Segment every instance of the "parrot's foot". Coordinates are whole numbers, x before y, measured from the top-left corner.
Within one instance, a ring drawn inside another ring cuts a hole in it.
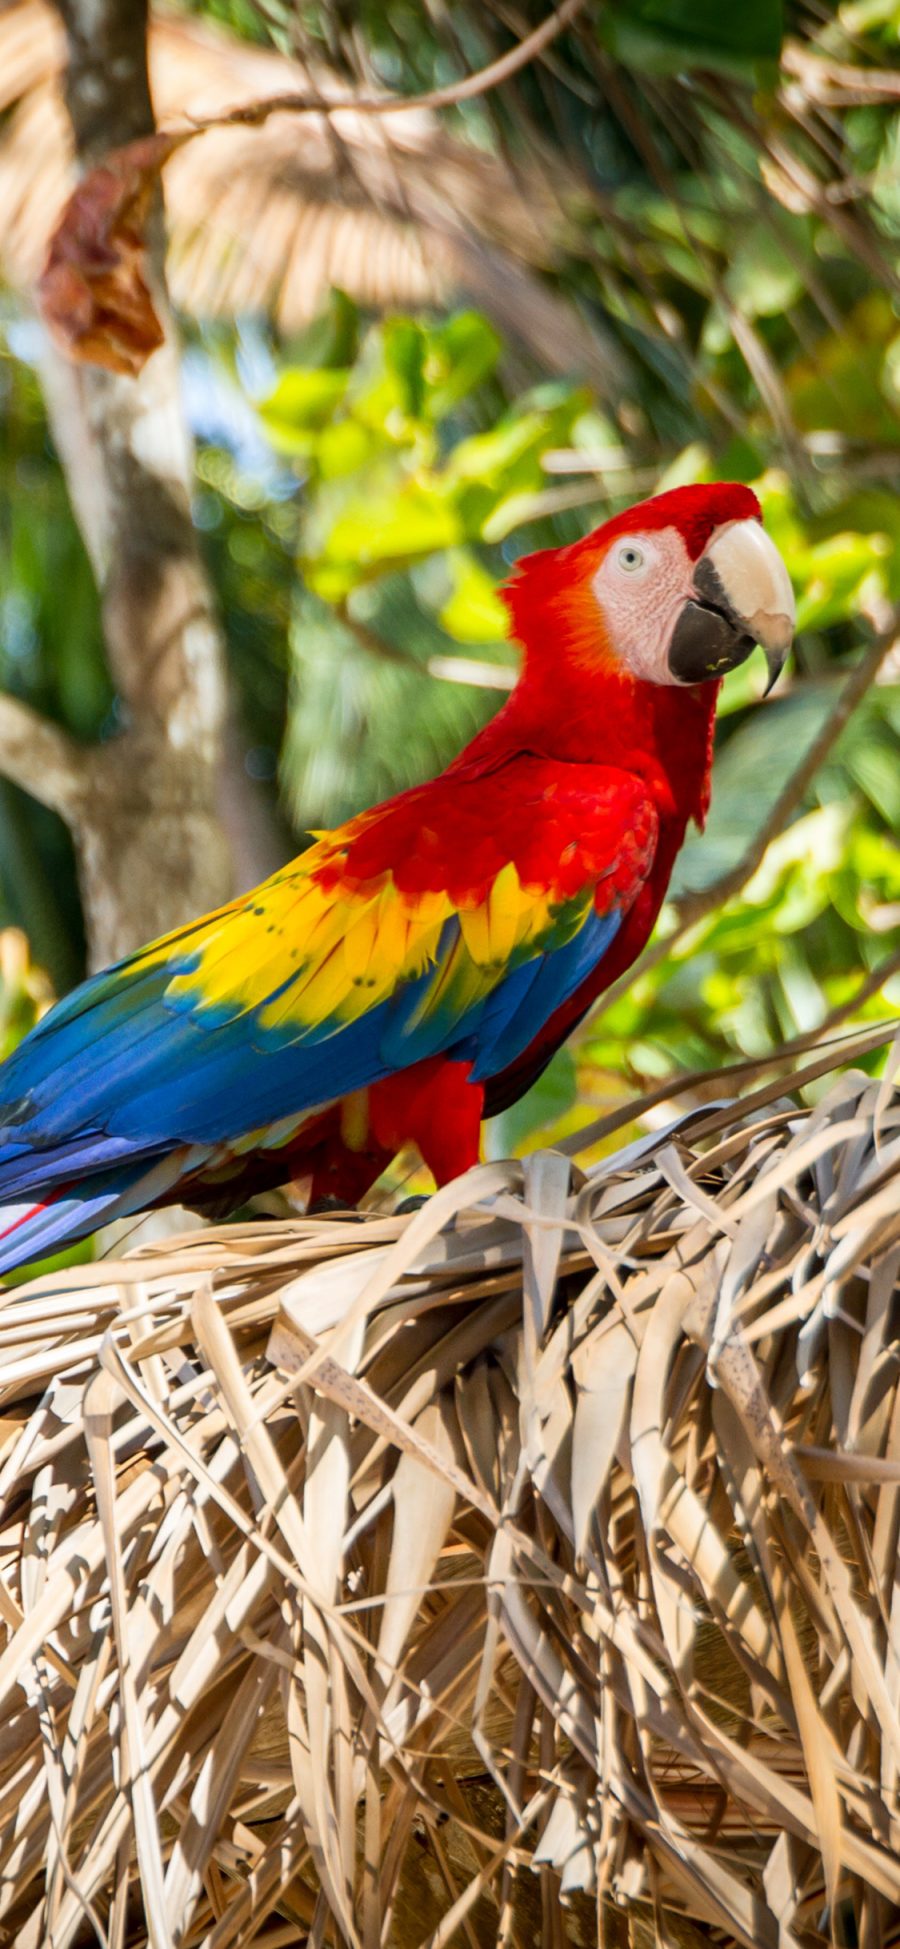
[[[418,1210],[429,1202],[429,1194],[411,1195],[404,1199],[396,1206],[394,1215],[408,1215]]]
[[[309,1217],[325,1216],[350,1222],[364,1222],[364,1214],[348,1206],[345,1200],[333,1195],[325,1195],[312,1202],[306,1214]]]

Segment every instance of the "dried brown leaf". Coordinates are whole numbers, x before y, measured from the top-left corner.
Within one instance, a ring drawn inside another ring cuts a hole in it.
[[[140,372],[149,356],[164,342],[165,333],[150,290],[147,231],[161,168],[185,137],[156,134],[111,151],[102,163],[95,166],[72,193],[49,243],[46,261],[37,286],[41,314],[57,344],[70,358],[132,376]]]

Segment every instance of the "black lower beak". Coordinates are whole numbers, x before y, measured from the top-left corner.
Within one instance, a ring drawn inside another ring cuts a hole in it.
[[[744,662],[755,648],[755,639],[723,608],[694,597],[686,602],[677,621],[669,646],[668,663],[672,678],[683,684],[695,684],[721,677]]]

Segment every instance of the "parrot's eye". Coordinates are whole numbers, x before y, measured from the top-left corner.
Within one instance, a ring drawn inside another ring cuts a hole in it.
[[[641,549],[633,544],[625,544],[618,552],[617,561],[620,568],[628,573],[635,573],[643,567],[645,558]]]

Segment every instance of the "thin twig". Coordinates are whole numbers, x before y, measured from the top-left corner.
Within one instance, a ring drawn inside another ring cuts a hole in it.
[[[0,774],[26,791],[40,803],[59,813],[65,818],[70,818],[83,794],[86,783],[88,756],[64,730],[20,700],[8,695],[0,695]]]
[[[393,663],[422,674],[422,664],[407,651],[392,642],[353,615],[345,599],[334,604],[335,613],[341,623],[361,647],[379,660]]]
[[[516,671],[508,666],[490,664],[484,660],[436,654],[424,664],[352,614],[345,600],[334,605],[339,620],[364,650],[379,659],[405,667],[421,676],[426,674],[438,680],[465,684],[507,692],[515,685]]]
[[[449,656],[437,654],[429,659],[426,667],[429,675],[438,680],[471,685],[475,687],[507,692],[513,688],[517,680],[517,671],[513,666],[489,663],[485,660],[453,655]]]
[[[881,666],[896,644],[897,618],[895,614],[890,631],[882,632],[852,671],[805,756],[789,778],[756,836],[738,863],[707,886],[676,901],[678,918],[675,927],[650,945],[636,963],[605,990],[589,1020],[596,1020],[638,979],[666,959],[678,941],[712,910],[735,897],[756,872],[773,840],[778,837],[801,802],[815,774],[835,744],[850,717],[875,680]]]
[[[383,92],[324,95],[319,91],[303,92],[292,91],[267,97],[260,101],[243,104],[215,116],[192,118],[187,128],[157,130],[158,144],[169,144],[167,156],[199,136],[220,128],[234,126],[257,127],[275,113],[328,116],[343,112],[379,117],[399,113],[443,109],[482,96],[498,87],[536,59],[572,22],[585,5],[586,0],[566,0],[516,46],[482,68],[454,83],[414,96],[402,97]]]
[[[894,102],[900,98],[900,77],[896,72],[858,67],[825,58],[817,52],[814,56],[798,41],[788,40],[782,49],[781,64],[784,70],[798,81],[807,100],[818,105],[831,107]]]
[[[900,973],[900,950],[896,950],[877,964],[843,1003],[837,1005],[826,1013],[814,1034],[819,1037],[839,1026],[882,990],[886,984],[895,974]]]
[[[492,91],[534,61],[575,19],[587,0],[562,0],[562,4],[519,43],[483,68],[451,84],[409,98],[382,92],[368,94],[361,92],[324,96],[320,90],[279,94],[209,117],[189,118],[188,127],[157,130],[152,142],[152,161],[148,150],[140,167],[144,171],[160,170],[170,157],[203,134],[229,126],[259,127],[276,113],[321,116],[330,127],[330,117],[340,112],[379,117],[406,112],[443,109],[470,100]],[[105,169],[115,168],[119,156],[124,163],[135,144],[113,147],[104,159]],[[74,197],[66,206],[57,235],[65,229]]]
[[[337,96],[330,99],[297,93],[288,93],[236,108],[223,115],[196,123],[196,132],[228,124],[255,125],[275,112],[330,114],[342,110],[381,115],[407,111],[443,109],[477,97],[496,88],[530,63],[570,25],[585,4],[585,0],[564,0],[562,4],[517,45],[481,69],[455,82],[413,97],[403,98],[380,93]]]
[[[803,1032],[762,1056],[743,1058],[713,1071],[702,1068],[672,1074],[639,1096],[622,1101],[616,1109],[555,1141],[554,1148],[576,1157],[641,1119],[660,1104],[674,1102],[697,1090],[707,1091],[713,1082],[717,1089],[793,1064],[798,1056],[823,1051],[818,1061],[792,1077],[789,1087],[793,1091],[845,1064],[890,1043],[898,1033],[896,1019],[887,1018],[849,1031],[840,1036],[827,1033],[834,1022],[860,1004],[864,990],[871,994],[870,977],[842,1008],[834,1011],[813,1030]],[[879,987],[896,971],[893,958],[871,974],[880,973]],[[706,1098],[698,1102],[698,1109],[714,1110],[716,1105]]]

